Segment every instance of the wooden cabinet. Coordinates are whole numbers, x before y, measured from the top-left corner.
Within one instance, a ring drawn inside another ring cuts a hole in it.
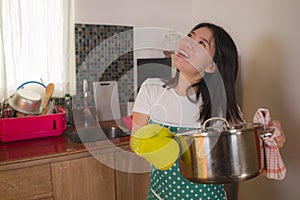
[[[13,199],[23,199],[21,200],[30,199],[52,199],[52,186],[51,179],[50,164],[46,164],[40,166],[28,167],[20,169],[4,171],[0,172],[0,200]]]
[[[147,194],[149,183],[149,173],[129,173],[120,171],[116,171],[116,184],[117,196],[117,200],[146,200],[147,198]]]
[[[80,200],[84,199],[93,200],[143,200],[147,198],[147,193],[150,179],[149,174],[150,167],[149,163],[129,151],[129,146],[125,145],[121,148],[115,148],[103,149],[92,155],[88,152],[84,152],[59,156],[50,157],[42,159],[30,160],[23,162],[0,166],[0,200],[16,199],[19,200],[40,199],[47,200],[63,200],[67,199],[74,200]]]
[[[148,162],[134,154],[127,151],[120,151],[115,153],[115,158],[116,180],[116,192],[117,200],[147,200],[147,195],[150,179],[150,173],[149,175],[150,166]]]
[[[67,199],[78,200],[86,199],[93,200],[115,200],[115,180],[114,169],[111,168],[101,163],[100,161],[93,157],[84,158],[56,163],[51,164],[53,187],[53,195],[55,200],[63,200]],[[110,160],[113,162],[114,156],[112,152],[107,154],[99,155],[103,159]]]

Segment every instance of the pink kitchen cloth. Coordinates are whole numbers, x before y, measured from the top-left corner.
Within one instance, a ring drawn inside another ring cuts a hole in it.
[[[286,168],[274,138],[281,135],[281,132],[278,127],[273,126],[274,130],[275,130],[273,134],[270,138],[264,140],[264,148],[266,160],[266,169],[267,175],[266,173],[267,178],[271,179],[280,180],[284,179],[286,175]],[[268,125],[270,121],[270,114],[268,109],[260,108],[256,111],[253,120],[254,123],[260,123],[264,126]]]
[[[124,116],[122,119],[127,128],[130,130],[132,129],[132,122],[133,116],[131,115],[129,116]]]

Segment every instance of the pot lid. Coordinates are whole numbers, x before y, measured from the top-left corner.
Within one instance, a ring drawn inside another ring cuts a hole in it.
[[[194,130],[179,132],[175,135],[182,136],[218,136],[228,134],[239,134],[243,132],[251,131],[263,128],[262,124],[256,123],[245,123],[229,125],[229,124],[226,119],[217,117],[213,118],[210,118],[204,122],[202,127],[198,129]],[[222,123],[215,123],[211,126],[207,126],[209,125],[208,121],[209,122],[215,120],[220,120],[217,122],[224,122]]]

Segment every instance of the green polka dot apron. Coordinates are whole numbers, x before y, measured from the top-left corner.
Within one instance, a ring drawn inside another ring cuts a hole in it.
[[[223,184],[203,184],[191,182],[183,177],[180,172],[178,159],[172,167],[167,170],[159,170],[152,166],[150,174],[150,186],[148,192],[148,200],[226,200],[226,195]],[[173,132],[176,132],[182,130],[186,130],[186,128],[181,128],[169,126],[161,125],[168,128]],[[154,123],[152,120],[150,123]]]

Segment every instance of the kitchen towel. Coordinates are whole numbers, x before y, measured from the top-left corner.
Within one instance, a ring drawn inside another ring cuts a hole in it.
[[[133,117],[131,114],[130,116],[126,116],[122,117],[122,120],[123,122],[130,131],[132,130],[132,121]]]
[[[264,148],[266,160],[266,174],[267,178],[271,179],[280,180],[284,179],[286,175],[286,168],[278,148],[276,142],[275,143],[275,138],[281,135],[281,130],[277,127],[272,126],[271,128],[274,128],[275,131],[271,137],[264,140]],[[266,127],[269,123],[271,118],[270,115],[269,110],[264,108],[259,108],[256,112],[253,118],[253,122],[256,123],[260,123],[264,126]]]

